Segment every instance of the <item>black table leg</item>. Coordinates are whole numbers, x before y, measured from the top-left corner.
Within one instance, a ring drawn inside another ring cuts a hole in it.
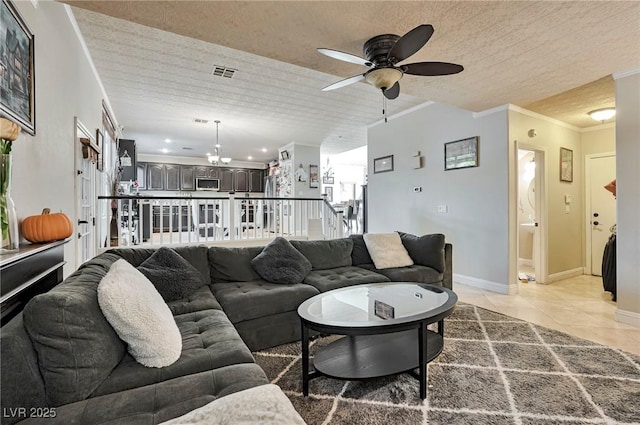
[[[303,391],[303,395],[308,397],[309,389],[309,331],[307,327],[302,322],[302,337],[301,341],[302,345],[302,369]]]
[[[438,332],[440,335],[440,336],[444,337],[444,319],[438,322]]]
[[[419,377],[420,393],[420,397],[423,401],[426,397],[427,387],[427,366],[425,360],[425,356],[427,339],[425,333],[425,329],[426,325],[424,323],[420,323],[418,334],[418,343],[419,351],[418,355],[419,363]]]

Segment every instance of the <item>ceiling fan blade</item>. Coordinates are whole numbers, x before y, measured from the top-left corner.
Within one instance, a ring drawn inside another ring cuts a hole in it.
[[[325,55],[339,60],[357,64],[371,67],[372,63],[358,56],[348,53],[336,50],[323,48],[317,48],[318,52]]]
[[[384,90],[383,91],[384,96],[388,99],[392,100],[397,98],[400,92],[400,89],[399,82],[396,82],[390,89]]]
[[[387,58],[393,64],[403,61],[418,51],[428,42],[434,31],[433,26],[428,24],[423,24],[413,29],[404,35],[399,39],[388,53]]]
[[[358,74],[360,75],[353,76],[339,81],[323,88],[322,91],[327,91],[336,89],[344,87],[355,83],[365,79],[364,74]]]
[[[464,69],[463,66],[456,64],[444,62],[419,62],[400,66],[400,67],[404,73],[413,75],[430,76],[449,75],[459,73]]]

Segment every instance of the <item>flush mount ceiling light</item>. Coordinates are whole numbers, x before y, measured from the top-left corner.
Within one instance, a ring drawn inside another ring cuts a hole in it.
[[[615,108],[611,107],[607,107],[609,108],[603,108],[595,110],[588,112],[588,115],[593,119],[597,121],[599,121],[603,123],[607,120],[611,119],[615,114],[616,113]]]
[[[219,142],[219,127],[220,121],[215,119],[216,129],[216,143],[212,155],[207,156],[208,161],[213,165],[217,165],[220,163],[225,164],[229,164],[232,159],[228,157],[220,157],[221,146]]]

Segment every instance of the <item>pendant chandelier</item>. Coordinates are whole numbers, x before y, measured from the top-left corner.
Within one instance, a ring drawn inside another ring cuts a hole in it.
[[[226,164],[224,165],[231,163],[231,158],[227,157],[220,157],[221,147],[219,141],[219,127],[220,121],[215,119],[216,129],[216,143],[212,154],[207,157],[208,161],[213,165],[219,165],[219,163]]]

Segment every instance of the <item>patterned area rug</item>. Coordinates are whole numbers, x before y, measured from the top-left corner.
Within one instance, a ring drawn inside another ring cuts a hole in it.
[[[257,362],[266,372],[271,382],[280,386],[309,425],[332,424],[428,424],[513,425],[610,424],[640,424],[640,357],[474,306],[460,303],[445,323],[445,345],[442,354],[428,365],[428,394],[426,400],[420,401],[418,381],[406,373],[389,377],[364,381],[344,381],[321,377],[310,381],[310,397],[302,397],[300,343],[288,344],[254,353]],[[311,355],[320,347],[340,337],[332,336],[314,340],[311,347]]]

